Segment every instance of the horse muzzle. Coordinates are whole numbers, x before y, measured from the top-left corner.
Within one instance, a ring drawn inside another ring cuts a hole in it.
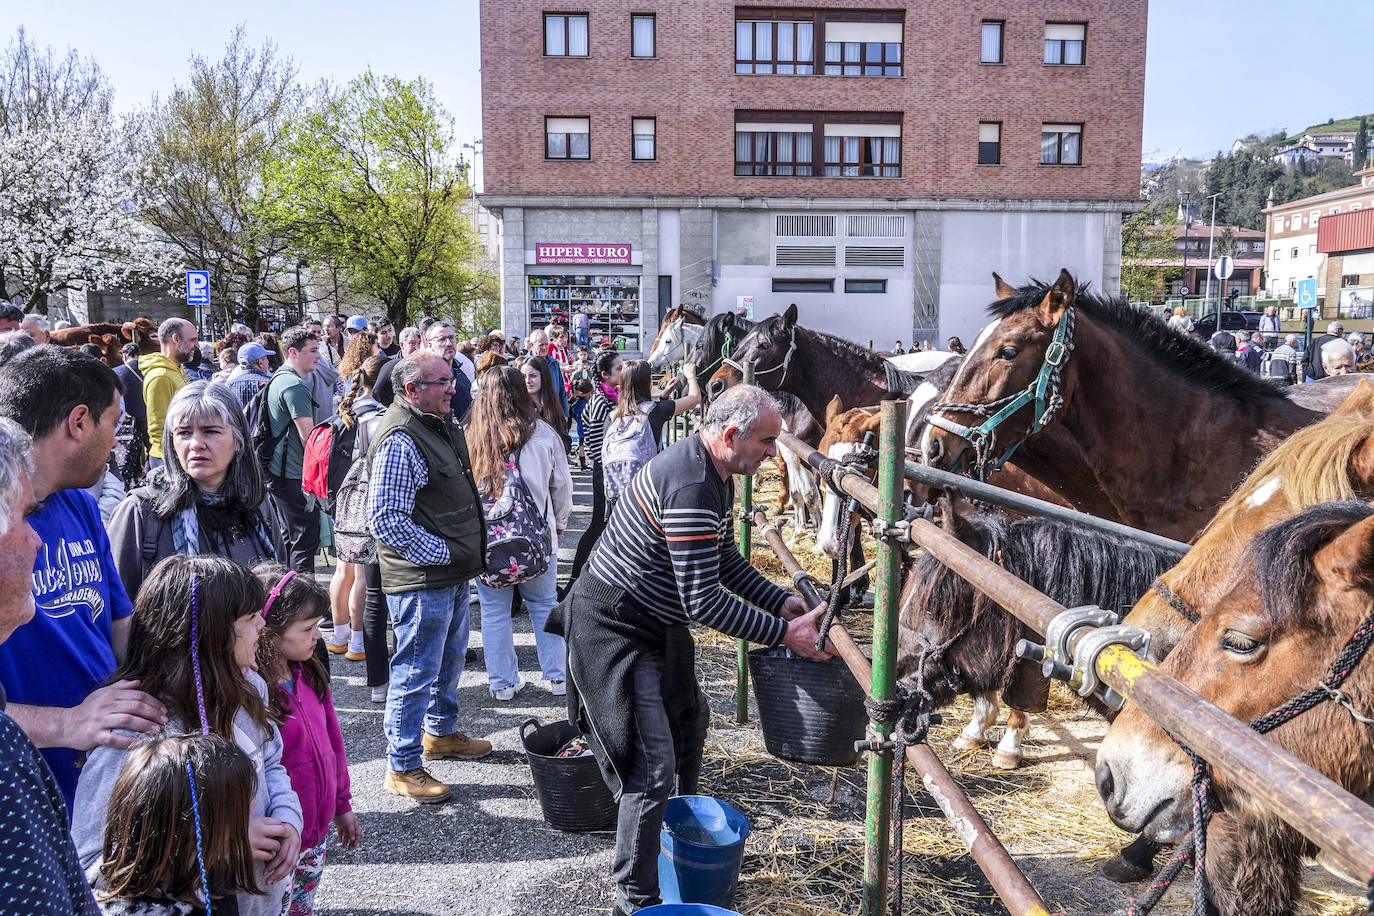
[[[1109,817],[1120,828],[1131,833],[1140,833],[1157,843],[1173,843],[1181,839],[1192,826],[1190,802],[1191,769],[1161,745],[1141,740],[1133,735],[1113,741],[1110,731],[1099,751],[1095,775],[1096,785]]]

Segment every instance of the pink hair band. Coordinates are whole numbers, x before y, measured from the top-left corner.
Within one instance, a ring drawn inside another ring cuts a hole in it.
[[[276,600],[279,598],[286,583],[296,575],[296,571],[291,570],[284,574],[271,590],[265,603],[262,614],[265,619]]]

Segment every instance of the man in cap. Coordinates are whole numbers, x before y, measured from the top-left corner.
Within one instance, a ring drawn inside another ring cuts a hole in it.
[[[270,380],[269,355],[267,349],[255,340],[240,346],[238,353],[239,363],[230,375],[226,383],[242,407],[246,408],[252,397]]]

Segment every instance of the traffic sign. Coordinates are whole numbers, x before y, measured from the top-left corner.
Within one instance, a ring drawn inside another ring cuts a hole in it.
[[[197,305],[206,306],[210,305],[210,278],[209,271],[199,270],[201,271],[187,271],[186,278],[186,300],[188,305]]]
[[[1230,278],[1234,272],[1234,262],[1232,256],[1223,255],[1219,257],[1214,266],[1214,271],[1216,278],[1223,281]]]
[[[1184,296],[1186,297],[1190,293],[1190,289],[1186,286],[1182,286],[1180,290],[1180,295]]]
[[[1317,282],[1316,278],[1308,278],[1299,281],[1295,298],[1295,303],[1298,307],[1305,308],[1311,308],[1316,306],[1316,300]]]

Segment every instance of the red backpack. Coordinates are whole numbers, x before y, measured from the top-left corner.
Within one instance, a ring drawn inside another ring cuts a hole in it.
[[[323,511],[332,513],[337,492],[353,463],[358,425],[348,428],[339,414],[335,413],[312,429],[305,442],[302,475],[302,489],[308,498],[307,502],[319,506]]]

